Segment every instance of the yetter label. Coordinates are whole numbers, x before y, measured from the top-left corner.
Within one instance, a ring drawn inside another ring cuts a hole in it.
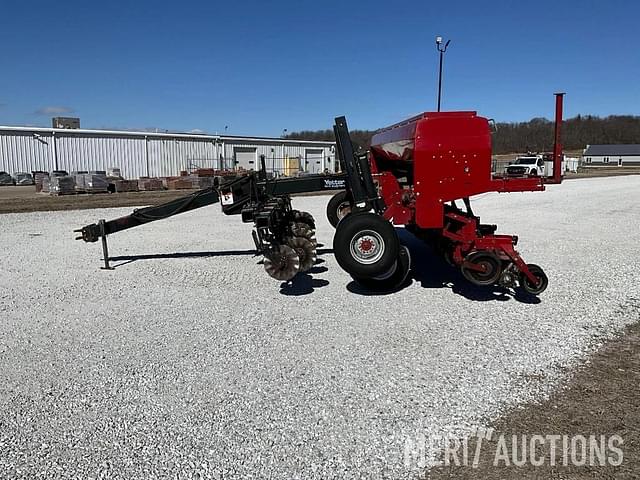
[[[325,188],[330,189],[342,189],[346,188],[346,183],[344,179],[326,179],[325,178],[324,183]]]

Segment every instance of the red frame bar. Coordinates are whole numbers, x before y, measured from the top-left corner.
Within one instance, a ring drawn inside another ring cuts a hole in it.
[[[545,180],[545,183],[552,184],[560,184],[562,181],[562,173],[563,147],[561,141],[561,129],[563,121],[563,98],[565,94],[564,92],[554,93],[556,97],[555,124],[554,135],[553,164],[553,178]]]

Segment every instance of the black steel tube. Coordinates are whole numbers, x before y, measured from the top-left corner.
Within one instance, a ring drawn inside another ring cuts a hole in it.
[[[336,147],[340,156],[344,163],[344,167],[347,178],[347,186],[351,193],[356,205],[362,202],[369,200],[366,190],[356,164],[356,159],[345,116],[335,118],[334,131],[336,139]]]
[[[101,269],[108,270],[113,270],[113,267],[110,266],[109,259],[108,247],[107,242],[107,236],[105,232],[105,223],[106,223],[104,219],[101,219],[98,224],[101,231],[101,236],[103,253],[104,267],[101,267]]]
[[[436,40],[436,44],[437,48],[440,54],[439,63],[438,90],[437,107],[437,111],[440,112],[441,110],[441,96],[442,86],[443,64],[443,58],[449,44],[450,44],[451,40],[449,40],[442,46],[442,37],[437,36]]]
[[[264,182],[265,192],[267,196],[275,196],[299,193],[319,192],[332,190],[339,191],[347,188],[347,174],[331,174],[329,175],[313,175],[301,177],[281,178],[273,180],[268,183]]]
[[[88,242],[94,242],[107,235],[134,227],[157,220],[165,219],[174,215],[209,205],[219,201],[219,194],[214,188],[208,188],[196,192],[190,195],[162,204],[135,210],[132,214],[99,224],[94,224],[88,225],[77,231],[82,233],[81,239]]]

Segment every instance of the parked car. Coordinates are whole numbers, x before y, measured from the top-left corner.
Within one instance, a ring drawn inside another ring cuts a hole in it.
[[[33,185],[35,184],[33,176],[29,173],[23,172],[16,172],[13,176],[15,185]]]
[[[0,185],[15,185],[15,182],[12,176],[6,172],[2,171],[0,171]]]

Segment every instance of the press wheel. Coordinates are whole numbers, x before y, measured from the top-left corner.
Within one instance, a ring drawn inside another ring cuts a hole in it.
[[[526,264],[532,274],[538,279],[538,283],[534,284],[530,281],[528,277],[521,272],[519,281],[522,288],[528,293],[534,295],[538,295],[542,293],[547,288],[548,284],[548,278],[544,272],[541,267],[535,264]]]

